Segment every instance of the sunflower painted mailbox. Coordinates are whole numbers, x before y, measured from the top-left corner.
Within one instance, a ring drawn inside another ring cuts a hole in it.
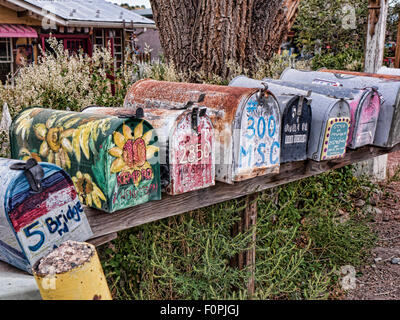
[[[293,162],[306,160],[307,156],[309,137],[311,129],[312,118],[311,101],[309,96],[312,92],[304,92],[300,94],[299,90],[279,85],[269,83],[265,81],[254,80],[244,76],[238,76],[230,82],[229,86],[238,87],[259,88],[263,88],[267,87],[277,98],[279,102],[281,110],[282,118],[281,147],[281,163]]]
[[[151,200],[159,200],[161,196],[159,154],[158,138],[153,128],[148,122],[137,117],[133,118],[124,118],[95,114],[86,114],[37,108],[33,108],[23,111],[14,121],[11,128],[12,157],[16,159],[24,159],[28,157],[32,157],[38,160],[53,163],[61,167],[70,174],[78,192],[79,198],[84,205],[108,212],[112,212],[142,204]]]
[[[304,72],[291,69],[293,72],[288,69],[287,71],[282,74],[281,79],[294,81],[313,85],[314,91],[323,94],[341,95],[350,97],[348,100],[351,112],[351,125],[349,135],[349,142],[348,146],[352,149],[356,149],[366,145],[371,145],[374,143],[377,126],[381,108],[381,100],[377,87],[372,87],[360,89],[344,87],[336,81],[332,81],[321,78],[315,78],[312,73]]]
[[[143,107],[153,109],[167,109],[171,110],[184,108],[188,101],[196,102],[201,101],[201,105],[207,108],[207,112],[213,124],[215,132],[215,138],[216,180],[231,184],[263,175],[279,173],[280,167],[280,144],[281,118],[278,101],[270,91],[262,89],[239,88],[201,84],[178,83],[149,80],[143,80],[134,84],[128,91],[124,104],[124,108],[134,108]]]
[[[165,192],[171,195],[176,195],[209,187],[215,185],[214,134],[213,124],[207,114],[207,109],[189,105],[182,110],[154,109],[144,109],[145,117],[158,132],[160,151],[161,173],[161,184]],[[94,113],[128,117],[134,115],[136,111],[134,109],[114,108],[108,108],[92,106],[82,111],[85,113]]]
[[[0,260],[10,264],[20,269],[31,273],[32,266],[40,259],[62,243],[68,240],[85,241],[91,237],[92,233],[78,195],[73,182],[69,175],[59,167],[48,163],[38,163],[33,158],[25,162],[0,158],[0,180],[2,184],[0,191]]]
[[[342,96],[330,96],[316,93],[312,90],[312,86],[300,83],[279,80],[267,79],[262,80],[271,85],[277,85],[290,88],[292,94],[297,92],[300,95],[307,91],[311,91],[311,97],[312,121],[307,154],[308,158],[317,161],[323,161],[343,158],[345,156],[348,139],[351,120],[350,117],[350,107],[348,102]]]

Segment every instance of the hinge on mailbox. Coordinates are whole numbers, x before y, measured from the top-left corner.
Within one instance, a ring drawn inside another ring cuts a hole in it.
[[[192,129],[197,133],[198,133],[199,123],[199,119],[200,117],[204,117],[206,115],[207,109],[205,108],[193,108],[192,113]]]
[[[262,84],[264,87],[265,88],[260,88],[256,96],[257,98],[257,100],[261,106],[262,103],[262,99],[265,97],[265,93],[268,89],[268,84],[264,82],[262,82]]]
[[[42,191],[42,180],[44,177],[44,171],[43,169],[38,163],[35,159],[30,159],[25,163],[19,163],[13,164],[10,168],[11,170],[24,171],[24,173],[33,192],[38,193]]]

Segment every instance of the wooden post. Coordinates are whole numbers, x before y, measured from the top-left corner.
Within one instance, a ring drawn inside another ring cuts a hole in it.
[[[249,296],[250,297],[254,296],[255,292],[255,282],[256,250],[256,230],[258,207],[258,194],[254,194],[247,197],[246,202],[246,207],[243,220],[244,224],[244,229],[247,230],[254,228],[252,232],[252,241],[251,246],[245,254],[246,259],[245,260],[245,265],[249,268],[250,274],[249,279],[247,284],[247,288]]]
[[[251,243],[248,251],[242,252],[232,259],[231,264],[232,267],[235,267],[241,270],[248,268],[249,272],[249,277],[246,286],[247,286],[248,296],[251,298],[255,293],[255,274],[256,252],[256,228],[255,228],[257,221],[257,206],[258,194],[256,193],[251,195],[250,195],[245,198],[245,208],[241,214],[241,219],[234,227],[232,231],[232,236],[235,236],[243,232],[246,232],[253,228],[252,235]]]
[[[389,6],[388,0],[369,0],[369,10],[368,29],[366,46],[365,67],[365,72],[376,73],[381,66],[383,61],[384,55],[384,51],[386,35],[386,26],[388,14],[388,10]]]
[[[383,63],[386,34],[386,28],[389,4],[387,0],[369,0],[369,14],[365,61],[365,72],[370,73],[376,73]],[[386,169],[388,156],[384,155],[359,164],[355,166],[356,170],[356,175],[370,175],[374,181],[382,181],[386,179]]]
[[[396,68],[400,68],[400,19],[399,19],[397,31],[396,49],[395,59],[395,63],[394,67]]]

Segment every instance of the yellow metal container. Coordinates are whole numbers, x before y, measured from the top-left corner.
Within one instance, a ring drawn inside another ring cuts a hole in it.
[[[112,300],[112,298],[96,249],[93,245],[85,243],[91,247],[94,253],[88,261],[82,265],[77,267],[66,273],[50,275],[41,275],[37,273],[36,267],[34,268],[33,273],[43,300]]]

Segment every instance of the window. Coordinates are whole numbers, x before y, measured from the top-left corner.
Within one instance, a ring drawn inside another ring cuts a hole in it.
[[[0,38],[0,80],[3,84],[7,80],[7,76],[11,73],[13,74],[14,72],[14,68],[13,47],[13,42],[11,38]]]

